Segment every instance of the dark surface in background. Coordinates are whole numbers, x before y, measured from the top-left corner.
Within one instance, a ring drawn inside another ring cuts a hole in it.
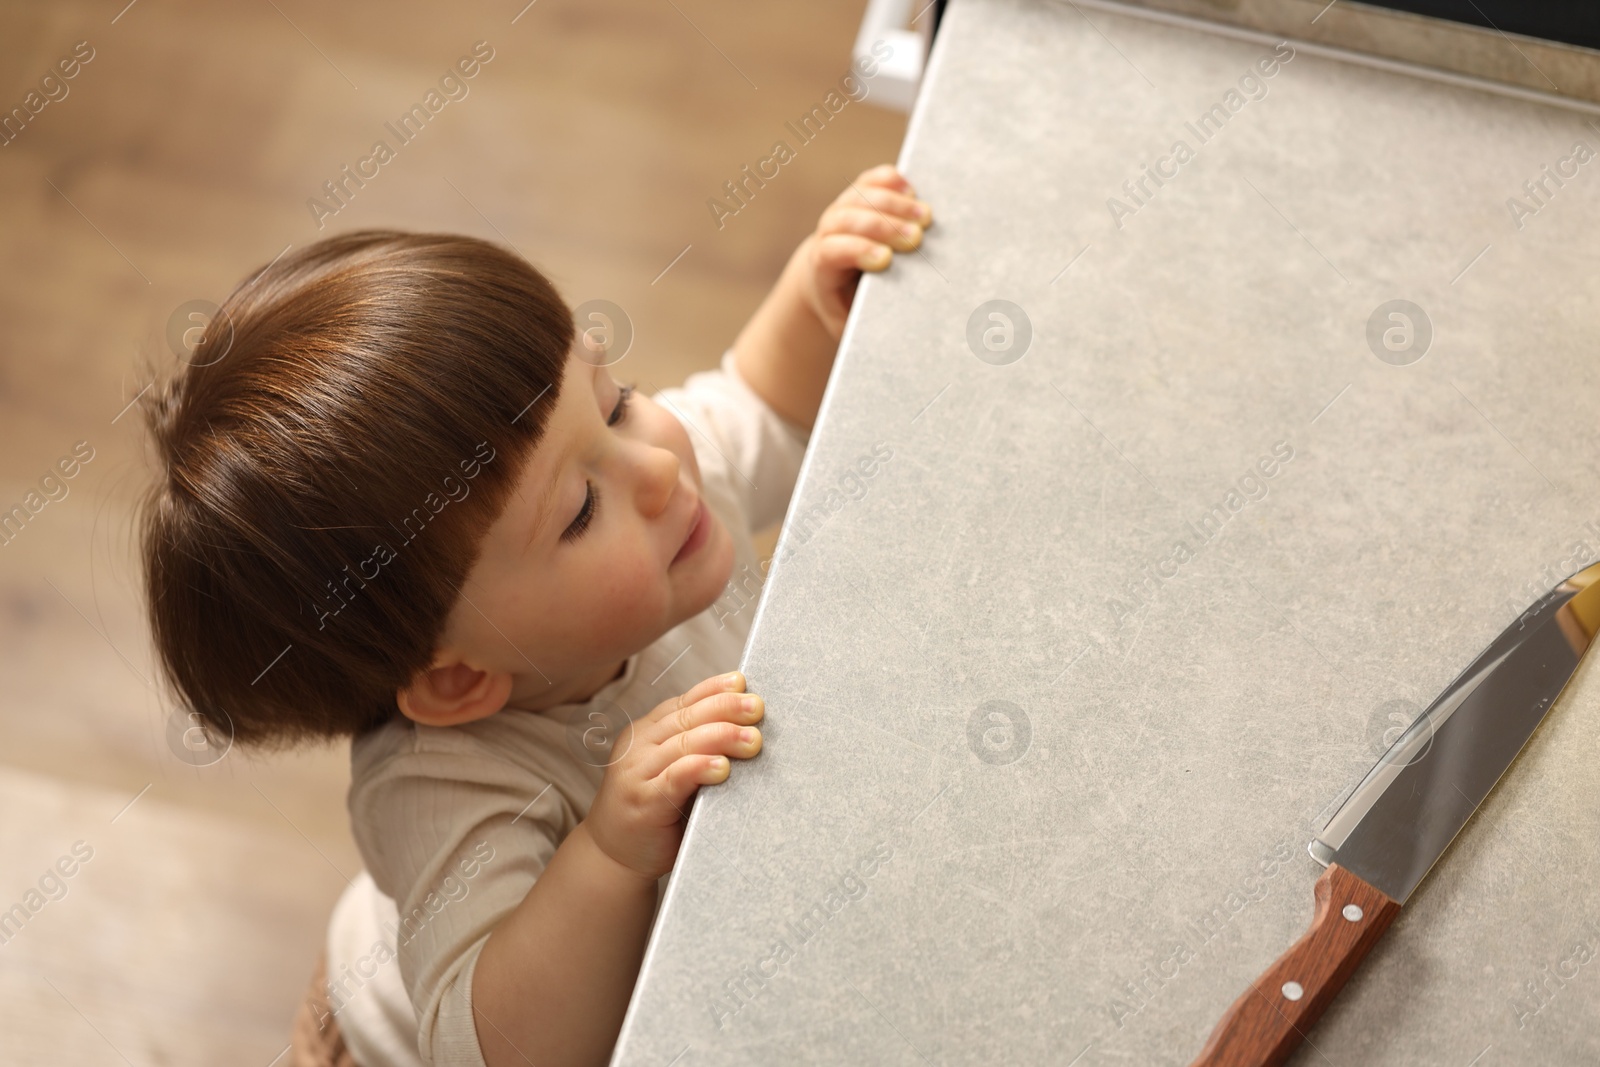
[[[1600,6],[1588,0],[1439,0],[1364,0],[1377,6],[1450,20],[1513,33],[1592,48],[1600,50]]]

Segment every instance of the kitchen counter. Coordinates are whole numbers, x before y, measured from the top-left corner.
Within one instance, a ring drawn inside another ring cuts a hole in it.
[[[1188,1064],[1237,995],[1308,926],[1318,866],[1305,845],[1399,730],[1541,591],[1600,555],[1600,255],[1600,130],[1593,108],[1353,62],[1327,51],[1096,3],[953,0],[940,31],[900,163],[937,214],[922,249],[862,283],[745,655],[744,670],[768,703],[764,752],[698,798],[613,1061],[625,1065],[865,1064]],[[1600,677],[1591,661],[1298,1053],[1295,1065],[1563,1064],[1600,1061]]]

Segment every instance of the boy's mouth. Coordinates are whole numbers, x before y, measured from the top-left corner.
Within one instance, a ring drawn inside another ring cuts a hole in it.
[[[669,565],[674,566],[698,550],[706,542],[709,532],[709,513],[703,498],[698,501],[692,524],[679,550]]]

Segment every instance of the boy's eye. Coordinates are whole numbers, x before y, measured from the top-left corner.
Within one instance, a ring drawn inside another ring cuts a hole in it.
[[[630,400],[634,390],[633,384],[621,388],[619,398],[616,405],[607,420],[607,426],[614,426],[621,422],[626,416]]]
[[[598,489],[591,483],[586,483],[586,493],[582,508],[560,537],[563,542],[572,542],[579,538],[589,526],[593,519],[598,505]]]

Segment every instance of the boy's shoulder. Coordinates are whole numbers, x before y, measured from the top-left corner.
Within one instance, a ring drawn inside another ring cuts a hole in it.
[[[423,726],[400,715],[352,741],[348,805],[353,825],[359,826],[389,820],[396,809],[432,809],[459,804],[470,794],[531,795],[551,786],[577,818],[584,816],[604,771],[573,759],[566,749],[570,725],[559,708],[550,714],[508,708],[476,722],[448,727]]]
[[[473,722],[447,727],[426,726],[398,714],[382,725],[352,740],[351,753],[353,777],[367,777],[377,768],[400,763],[425,768],[434,764],[460,769],[460,761],[485,765],[481,775],[492,775],[495,764],[535,765],[561,750],[564,733],[575,705],[564,705],[546,712],[534,712],[508,707],[501,712]]]

